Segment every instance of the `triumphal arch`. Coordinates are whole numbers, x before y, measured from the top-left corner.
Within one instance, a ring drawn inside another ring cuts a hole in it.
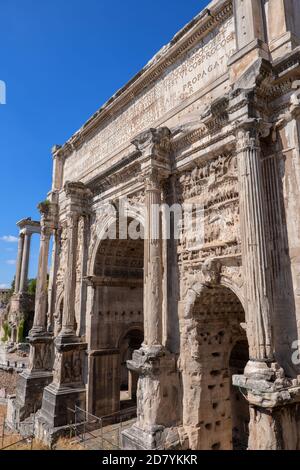
[[[127,449],[300,449],[300,379],[298,338],[300,330],[300,228],[299,205],[300,161],[299,149],[300,127],[300,13],[297,0],[216,0],[186,26],[126,85],[120,90],[64,144],[53,148],[53,186],[46,200],[41,205],[41,243],[34,323],[29,335],[31,349],[30,366],[20,377],[13,410],[24,420],[36,411],[36,435],[48,443],[70,423],[72,407],[78,406],[99,417],[118,412],[126,401],[137,402],[137,422],[123,433],[123,447]],[[47,269],[51,236],[53,243],[50,279],[47,283]]]

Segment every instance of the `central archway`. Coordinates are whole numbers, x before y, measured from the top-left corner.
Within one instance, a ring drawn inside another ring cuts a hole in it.
[[[91,398],[89,409],[94,414],[100,417],[110,415],[117,412],[125,406],[135,404],[135,377],[132,377],[126,369],[126,361],[131,359],[133,351],[139,348],[143,339],[143,279],[144,257],[144,240],[140,238],[135,240],[115,238],[102,240],[98,247],[95,259],[93,278],[95,290],[93,313],[96,317],[91,335],[90,347],[93,351],[90,363],[90,390],[89,394]]]
[[[202,285],[198,292],[194,296],[194,300],[187,322],[185,341],[183,345],[185,358],[185,366],[183,372],[184,396],[184,426],[188,435],[190,448],[194,450],[237,450],[247,447],[249,415],[249,407],[239,390],[232,387],[232,375],[243,372],[248,360],[248,342],[244,328],[245,320],[245,313],[242,305],[236,294],[228,288],[221,285],[214,285],[206,286]]]

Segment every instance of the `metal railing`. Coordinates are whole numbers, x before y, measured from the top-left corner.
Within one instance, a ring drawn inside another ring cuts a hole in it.
[[[23,362],[6,360],[6,361],[3,362],[2,360],[0,363],[0,369],[5,369],[5,370],[9,369],[22,370],[26,369],[27,365]]]
[[[136,414],[136,407],[132,407],[106,416],[98,417],[76,406],[75,409],[68,409],[69,412],[73,413],[73,419],[71,424],[70,422],[70,437],[76,437],[82,445],[82,446],[91,450],[117,450],[121,449],[121,444],[122,432],[127,428],[132,425],[133,417],[135,422]]]

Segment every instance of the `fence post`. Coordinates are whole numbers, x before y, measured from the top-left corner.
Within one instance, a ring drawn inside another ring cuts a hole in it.
[[[121,448],[121,444],[122,430],[122,414],[120,417],[120,423],[119,432],[119,436],[118,445],[119,449]]]
[[[85,448],[85,437],[86,425],[86,421],[84,421],[83,432],[83,445]]]
[[[76,404],[75,406],[74,411],[75,417],[74,415],[75,425],[75,434],[77,437],[77,419],[76,408]]]
[[[1,447],[2,449],[4,445],[5,429],[5,422],[3,422],[2,427],[2,443]]]

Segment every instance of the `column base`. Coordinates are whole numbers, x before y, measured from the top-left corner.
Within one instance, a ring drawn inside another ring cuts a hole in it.
[[[53,359],[52,342],[52,337],[48,335],[42,335],[44,336],[30,337],[28,338],[30,342],[30,355],[29,368],[23,372],[18,377],[15,404],[18,410],[19,419],[21,422],[40,409],[42,405],[43,389],[51,383],[53,375],[52,372]]]
[[[40,409],[42,405],[42,400],[44,388],[52,382],[52,373],[47,371],[30,371],[26,370],[19,375],[17,386],[16,397],[14,401],[14,405],[19,421],[21,422]]]
[[[87,347],[87,343],[81,343],[79,338],[70,336],[66,337],[60,336],[55,340],[55,358],[53,370],[53,382],[44,389],[42,404],[41,409],[36,420],[36,428],[37,438],[49,445],[58,437],[64,434],[69,425],[75,423],[75,406],[85,410],[86,406],[86,389],[83,380],[84,359],[83,355]]]
[[[239,388],[249,403],[250,409],[249,439],[248,450],[300,450],[300,381],[297,379],[289,379],[284,376],[284,371],[275,363],[271,364],[255,363],[256,367],[252,364],[247,365],[244,375],[237,375],[233,376],[233,384]]]
[[[244,374],[246,378],[257,380],[264,380],[268,382],[274,381],[276,377],[276,374],[280,368],[278,364],[273,361],[269,361],[265,360],[259,361],[252,360],[250,359],[247,364],[245,368]]]
[[[75,414],[71,411],[77,406],[82,409],[85,409],[86,394],[86,390],[84,386],[76,388],[64,387],[58,388],[52,383],[45,388],[43,396],[42,407],[39,414],[40,420],[44,422],[48,428],[53,429],[67,426],[75,422]]]
[[[179,413],[181,400],[179,376],[176,364],[177,360],[175,356],[159,345],[152,347],[144,346],[138,351],[134,352],[132,360],[127,362],[128,368],[139,375],[137,394],[138,410],[137,422],[129,429],[124,431],[122,439],[124,449],[138,450],[141,449],[151,450],[168,449],[177,449],[181,448],[180,440],[178,430],[180,419]]]
[[[165,428],[161,426],[152,427],[154,429],[147,431],[140,429],[136,424],[130,428],[122,432],[122,449],[125,450],[182,450],[183,448],[179,433],[178,428]]]
[[[34,430],[35,438],[50,448],[51,448],[59,438],[64,437],[70,437],[70,424],[74,422],[74,414],[66,416],[66,421],[70,419],[69,423],[65,425],[55,427],[56,420],[53,414],[53,409],[58,409],[59,401],[61,405],[67,401],[61,397],[57,400],[53,395],[51,398],[51,393],[48,389],[48,394],[46,391],[46,399],[49,403],[43,403],[43,407],[35,416]],[[75,394],[72,399],[76,399]],[[76,391],[78,397],[79,391]],[[71,398],[69,395],[69,401]],[[84,390],[82,393],[86,392]]]

